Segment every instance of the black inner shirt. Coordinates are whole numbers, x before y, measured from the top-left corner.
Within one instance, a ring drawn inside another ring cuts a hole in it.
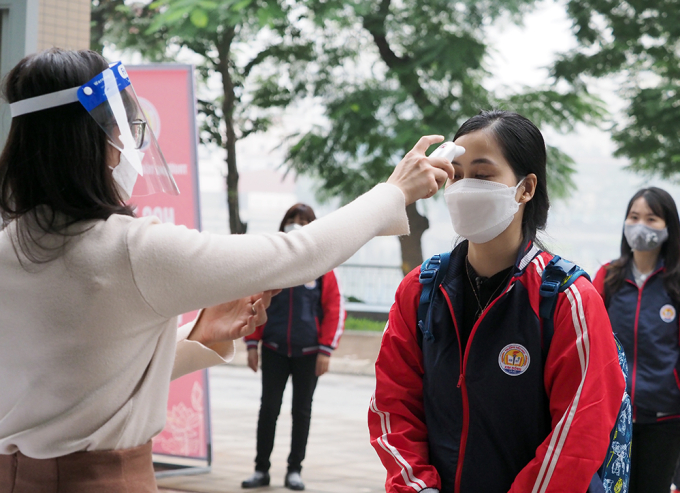
[[[478,275],[466,257],[466,272],[464,276],[463,291],[463,300],[464,306],[462,322],[462,327],[460,328],[461,346],[462,353],[464,353],[470,335],[474,325],[485,307],[489,304],[493,297],[498,297],[502,292],[509,279],[514,267],[513,265],[497,273],[490,277],[483,277]]]

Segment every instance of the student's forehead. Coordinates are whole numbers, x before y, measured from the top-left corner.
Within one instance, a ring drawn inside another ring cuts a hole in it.
[[[499,148],[498,142],[491,132],[482,129],[460,136],[454,141],[457,145],[461,145],[467,149],[468,147],[481,149],[496,150]]]
[[[657,214],[652,210],[647,202],[641,197],[635,201],[631,207],[630,213],[632,213],[657,216]]]

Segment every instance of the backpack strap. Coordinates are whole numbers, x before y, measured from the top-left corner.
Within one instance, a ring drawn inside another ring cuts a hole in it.
[[[422,290],[417,313],[418,319],[418,326],[422,334],[424,339],[430,342],[434,342],[434,337],[431,330],[431,311],[432,301],[447,272],[450,258],[450,252],[440,254],[436,254],[422,263],[419,281],[422,286]]]
[[[542,321],[543,333],[543,356],[545,362],[554,331],[554,322],[553,318],[556,304],[559,293],[564,291],[576,281],[580,276],[584,276],[590,280],[588,274],[577,265],[555,255],[545,268],[542,274],[542,281],[539,292],[540,294],[539,315]],[[605,474],[610,473],[607,469],[607,459],[601,468],[592,478],[586,493],[607,493],[604,484]],[[608,450],[608,460],[612,447],[613,437],[610,437],[610,444]],[[616,435],[617,431],[616,423],[611,435]],[[625,398],[622,406],[626,405]],[[626,478],[626,486],[628,482]]]
[[[579,277],[584,276],[590,281],[589,275],[579,266],[556,255],[552,259],[546,266],[542,274],[542,281],[539,292],[541,297],[539,307],[539,315],[543,323],[543,342],[544,354],[547,354],[554,331],[554,327],[553,316],[559,292],[563,292],[571,286]]]

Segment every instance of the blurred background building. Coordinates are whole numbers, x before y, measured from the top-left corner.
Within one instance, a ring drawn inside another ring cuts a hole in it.
[[[91,0],[0,0],[0,75],[2,79],[25,55],[54,46],[72,49],[88,49],[90,44],[90,18]],[[9,110],[4,104],[0,112],[0,143],[4,143],[5,137],[9,129],[10,119]]]

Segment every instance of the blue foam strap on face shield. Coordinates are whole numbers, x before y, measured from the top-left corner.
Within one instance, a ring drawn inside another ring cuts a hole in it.
[[[104,71],[86,83],[79,87],[77,94],[78,99],[88,112],[90,112],[101,104],[109,99],[111,88],[105,84]],[[117,62],[108,68],[112,72],[119,93],[132,84],[131,83],[127,72],[121,62]]]

